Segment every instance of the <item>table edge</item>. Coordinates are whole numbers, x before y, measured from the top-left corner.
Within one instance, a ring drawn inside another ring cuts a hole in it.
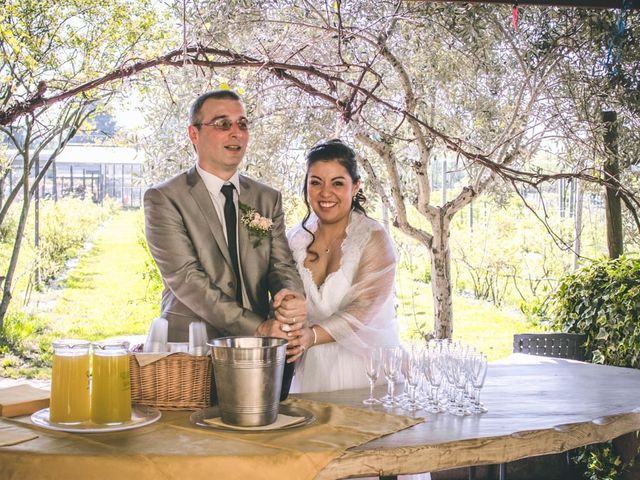
[[[343,478],[358,475],[391,475],[430,472],[474,465],[495,464],[508,462],[528,457],[559,453],[590,444],[604,442],[633,431],[640,430],[640,411],[608,416],[569,425],[562,425],[547,429],[521,432],[506,436],[480,438],[430,445],[379,449],[367,451],[347,451],[340,457],[330,462],[317,476],[316,480]],[[374,464],[379,466],[378,470],[370,467]]]

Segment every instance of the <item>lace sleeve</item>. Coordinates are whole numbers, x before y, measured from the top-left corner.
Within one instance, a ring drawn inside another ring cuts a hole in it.
[[[396,260],[392,242],[385,230],[379,227],[373,231],[362,252],[351,287],[345,296],[338,311],[322,322],[322,326],[336,341],[355,353],[361,353],[370,346],[394,345],[398,344],[398,334],[394,308],[394,287]]]

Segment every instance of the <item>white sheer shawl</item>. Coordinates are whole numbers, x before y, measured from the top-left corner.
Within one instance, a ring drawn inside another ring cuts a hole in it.
[[[394,307],[394,286],[396,258],[392,242],[388,234],[378,222],[354,210],[350,216],[350,220],[342,246],[342,257],[339,269],[328,276],[319,288],[314,282],[311,273],[303,264],[307,253],[306,248],[311,241],[311,235],[299,224],[289,233],[289,242],[307,293],[308,320],[310,325],[317,324],[327,331],[341,346],[355,354],[362,355],[368,347],[375,346],[395,345],[399,343]],[[311,215],[306,227],[314,233],[317,228],[317,217]]]

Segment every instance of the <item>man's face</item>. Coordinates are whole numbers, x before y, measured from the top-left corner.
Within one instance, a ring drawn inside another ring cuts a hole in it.
[[[209,172],[225,180],[233,175],[244,156],[249,138],[249,130],[238,127],[238,121],[246,120],[246,114],[242,103],[236,100],[228,99],[208,99],[203,105],[200,111],[198,123],[202,124],[198,127],[190,125],[188,129],[189,137],[196,149],[200,167]],[[224,119],[231,121],[231,127],[227,130],[211,125],[206,125]]]

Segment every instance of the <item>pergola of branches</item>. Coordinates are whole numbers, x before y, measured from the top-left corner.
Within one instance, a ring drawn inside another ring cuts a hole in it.
[[[104,75],[48,97],[46,84],[42,84],[35,95],[0,111],[0,125],[8,125],[19,117],[73,97],[163,66],[207,70],[248,69],[270,76],[275,85],[295,90],[334,110],[343,128],[350,129],[354,137],[376,154],[384,168],[383,173],[367,158],[360,159],[384,205],[392,212],[394,225],[429,248],[442,285],[434,290],[434,304],[442,306],[436,314],[436,336],[445,337],[451,334],[451,304],[448,247],[449,224],[452,216],[500,178],[521,195],[523,185],[538,190],[543,183],[572,178],[609,188],[624,201],[640,231],[638,213],[639,201],[630,190],[602,168],[591,166],[568,172],[548,172],[523,168],[523,158],[527,156],[523,141],[532,128],[529,117],[539,97],[547,91],[546,81],[558,67],[564,55],[571,55],[569,33],[555,40],[552,46],[542,50],[536,63],[532,65],[519,52],[513,37],[496,23],[495,30],[504,36],[506,47],[521,72],[522,85],[513,88],[516,107],[506,120],[502,134],[496,136],[491,148],[483,147],[437,128],[421,106],[421,99],[415,88],[416,81],[406,59],[401,60],[390,41],[402,22],[413,13],[402,9],[402,3],[398,2],[394,11],[368,30],[351,25],[338,2],[336,10],[324,14],[306,2],[305,7],[316,22],[303,18],[278,22],[318,32],[328,44],[326,59],[307,51],[312,49],[312,40],[280,50],[264,46],[261,55],[250,49],[242,52],[211,41],[188,44],[150,60],[131,61]],[[428,169],[436,143],[464,160],[465,168],[472,179],[454,199],[441,206],[432,205]],[[398,149],[400,144],[415,146],[415,153],[409,163],[417,185],[417,195],[411,196],[403,187],[398,165]],[[407,217],[407,202],[431,222],[432,232],[414,226]],[[394,77],[396,95],[389,95],[389,75]],[[374,116],[388,118],[386,125],[372,120]],[[357,54],[354,44],[361,45],[367,54]],[[385,181],[389,182],[390,189],[382,188]],[[528,150],[533,151],[536,145],[530,145]],[[544,222],[546,214],[539,215]]]

